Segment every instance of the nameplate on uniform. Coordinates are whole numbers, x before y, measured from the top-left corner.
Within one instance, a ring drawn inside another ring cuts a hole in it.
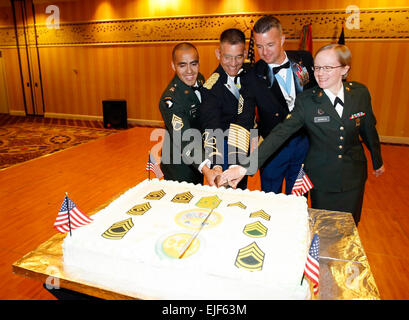
[[[330,122],[330,117],[328,116],[322,116],[320,117],[314,117],[314,123],[317,123]]]

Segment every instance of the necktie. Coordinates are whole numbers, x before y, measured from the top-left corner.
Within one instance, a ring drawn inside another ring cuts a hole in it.
[[[336,97],[334,101],[334,107],[339,116],[342,118],[343,111],[343,107],[344,103],[342,101],[339,97]]]
[[[338,97],[336,97],[334,101],[334,107],[338,106],[336,105],[338,104],[342,106],[343,108],[344,104],[343,101]]]
[[[198,86],[191,86],[191,89],[194,91],[200,91],[200,87]]]
[[[285,68],[283,69],[288,69],[290,66],[290,61],[287,61],[287,62],[277,67],[273,67],[272,70],[273,68],[273,73],[274,75],[279,72],[280,69]]]

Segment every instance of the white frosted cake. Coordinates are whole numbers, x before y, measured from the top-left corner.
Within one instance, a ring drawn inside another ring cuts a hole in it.
[[[63,244],[64,272],[76,279],[138,298],[170,299],[305,299],[311,296],[307,280],[300,285],[305,265],[310,240],[306,198],[289,195],[228,189],[153,179],[145,181],[127,191],[105,208],[92,216],[93,223],[72,231],[72,236],[67,235]],[[181,258],[184,248],[210,212],[211,214],[193,242]]]

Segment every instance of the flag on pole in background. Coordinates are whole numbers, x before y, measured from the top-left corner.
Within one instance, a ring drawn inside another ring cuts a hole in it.
[[[306,50],[311,52],[311,54],[313,53],[313,49],[312,32],[312,28],[311,24],[304,26],[302,31],[299,46],[299,50]]]
[[[160,168],[157,164],[155,160],[151,155],[149,152],[149,156],[148,161],[146,167],[146,171],[150,171],[154,172],[155,175],[159,180],[162,176],[163,178],[163,173]]]
[[[255,63],[255,58],[254,45],[253,30],[251,30],[251,33],[249,41],[248,56],[249,63],[252,65]]]
[[[338,44],[345,45],[345,39],[344,30],[344,26],[342,26],[342,30],[338,41]]]
[[[93,220],[82,212],[70,198],[66,195],[60,209],[53,227],[60,232],[64,233],[88,224],[93,221]]]
[[[313,294],[317,294],[319,290],[319,249],[320,245],[319,244],[320,240],[318,235],[314,234],[313,240],[312,240],[307,259],[304,271],[304,275],[313,283]]]
[[[295,182],[291,193],[296,195],[297,196],[301,196],[313,188],[313,184],[312,183],[303,169],[302,165],[299,173]]]

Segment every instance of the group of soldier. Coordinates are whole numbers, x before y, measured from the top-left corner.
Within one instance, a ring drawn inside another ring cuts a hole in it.
[[[199,70],[200,65],[198,52],[193,44],[186,42],[177,44],[173,49],[171,66],[176,73],[161,97],[159,106],[167,131],[162,150],[161,167],[165,179],[195,183],[203,183],[203,176],[210,185],[228,185],[246,190],[248,175],[260,169],[261,191],[281,193],[285,182],[285,193],[289,195],[308,154],[306,169],[312,172],[311,180],[317,187],[311,197],[313,207],[332,210],[353,212],[355,223],[359,222],[366,176],[366,160],[358,136],[360,135],[370,150],[375,171],[378,176],[384,171],[380,150],[379,138],[375,128],[376,121],[372,111],[369,93],[366,87],[356,82],[344,82],[350,67],[350,51],[344,46],[328,46],[319,50],[320,61],[329,62],[323,66],[315,64],[309,51],[284,51],[285,36],[279,20],[275,16],[267,15],[257,21],[252,29],[254,43],[260,59],[252,65],[245,63],[247,55],[245,36],[241,30],[233,28],[222,31],[219,45],[215,52],[219,65],[206,82]],[[340,93],[342,108],[349,111],[337,115],[325,109],[327,104],[334,108],[334,98],[329,91],[336,85]],[[307,97],[312,99],[311,107],[301,106]],[[353,173],[350,178],[351,186],[342,176],[349,176],[345,170]],[[328,175],[341,176],[337,181],[328,180]],[[341,206],[345,201],[354,203],[352,208]],[[325,140],[327,136],[336,135],[336,141]],[[350,91],[354,92],[353,99],[356,103],[348,100]],[[334,209],[332,192],[338,200]],[[338,129],[332,133],[330,126]],[[314,149],[319,151],[314,159]],[[307,119],[313,119],[311,127]],[[348,57],[342,62],[341,55]],[[334,149],[334,159],[330,158]]]

